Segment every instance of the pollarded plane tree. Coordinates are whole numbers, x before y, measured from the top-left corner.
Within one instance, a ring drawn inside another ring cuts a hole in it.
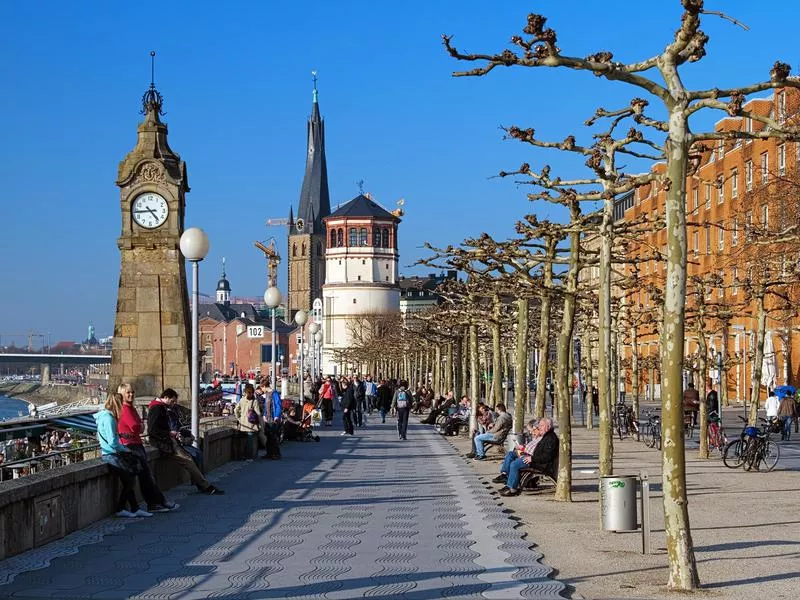
[[[460,52],[452,43],[451,37],[444,35],[444,44],[455,59],[481,63],[477,68],[455,74],[459,76],[483,76],[497,67],[560,67],[589,73],[631,86],[658,102],[666,117],[660,120],[650,119],[647,125],[664,134],[667,241],[666,289],[663,316],[661,353],[662,371],[662,435],[664,442],[662,478],[669,573],[668,586],[673,589],[694,590],[699,584],[690,528],[686,495],[685,459],[682,435],[682,384],[685,298],[686,294],[686,180],[689,173],[689,156],[692,145],[704,140],[774,138],[797,139],[797,128],[742,109],[743,102],[748,95],[779,87],[800,87],[800,81],[789,77],[790,67],[777,61],[772,69],[768,80],[740,87],[691,90],[686,87],[680,75],[686,64],[701,60],[705,56],[708,37],[700,28],[705,10],[703,0],[680,0],[683,10],[680,26],[661,53],[638,62],[624,63],[615,61],[612,52],[601,51],[584,58],[562,54],[555,31],[545,27],[546,19],[540,15],[530,15],[523,31],[524,36],[514,35],[511,41],[516,50],[508,49],[496,54],[473,54]],[[690,127],[691,117],[704,109],[718,110],[731,115],[744,116],[770,125],[761,131],[693,132]]]

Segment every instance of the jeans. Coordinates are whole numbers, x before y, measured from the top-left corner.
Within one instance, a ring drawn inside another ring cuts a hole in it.
[[[143,467],[138,476],[139,487],[148,507],[154,507],[158,505],[163,505],[167,502],[164,496],[157,486],[155,482],[147,460],[147,454],[143,445],[139,444],[128,444],[126,447],[138,457]]]
[[[266,442],[266,456],[273,458],[281,458],[280,445],[280,424],[273,422],[265,424]]]
[[[485,457],[485,453],[484,442],[489,441],[494,441],[494,433],[484,433],[479,435],[475,436],[474,440],[474,444],[475,452],[476,456],[481,458]]]
[[[352,410],[347,410],[343,415],[344,432],[353,436],[354,432],[354,427],[352,417]]]
[[[397,411],[398,429],[399,437],[402,439],[406,439],[409,418],[410,408],[406,407],[407,408],[398,408]]]
[[[511,489],[517,489],[519,485],[520,477],[519,473],[520,469],[527,467],[528,465],[523,458],[517,456],[516,452],[512,451],[506,454],[501,469],[501,473],[506,473],[508,476],[506,485]]]
[[[376,407],[376,399],[377,397],[373,395],[367,395],[366,398],[367,405],[367,409],[370,414]]]
[[[329,398],[323,398],[322,403],[322,412],[323,420],[327,423],[332,422],[333,414],[333,400]]]
[[[783,422],[782,440],[790,440],[791,428],[793,417],[791,416],[782,416]]]

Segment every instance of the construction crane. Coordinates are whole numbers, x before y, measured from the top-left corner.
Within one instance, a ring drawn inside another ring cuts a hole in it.
[[[277,272],[281,259],[281,258],[275,247],[275,239],[274,237],[267,241],[267,246],[264,242],[256,241],[254,246],[259,249],[264,255],[267,262],[267,271],[268,275],[267,280],[267,288],[273,285],[277,285]]]
[[[45,343],[45,339],[47,338],[47,334],[30,331],[26,333],[0,333],[0,346],[2,346],[2,337],[13,338],[27,338],[27,346],[28,352],[33,352],[33,338],[40,338],[42,350],[44,349]]]

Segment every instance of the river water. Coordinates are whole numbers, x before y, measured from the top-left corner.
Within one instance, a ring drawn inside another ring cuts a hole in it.
[[[16,418],[22,416],[28,416],[29,412],[29,406],[27,402],[2,395],[0,395],[0,421],[12,418]]]

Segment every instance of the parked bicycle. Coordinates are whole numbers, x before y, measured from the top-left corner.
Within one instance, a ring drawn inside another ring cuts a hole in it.
[[[628,406],[623,400],[620,400],[615,407],[614,421],[614,425],[620,440],[623,440],[626,436],[631,435],[639,439],[639,426],[632,407]]]
[[[642,440],[648,447],[661,450],[661,418],[657,408],[653,408],[646,411],[647,422],[644,424]]]
[[[748,426],[745,419],[738,417],[746,423],[739,439],[730,442],[725,448],[723,455],[723,462],[729,468],[736,468],[743,466],[745,470],[770,471],[774,469],[780,457],[780,447],[774,442],[769,439],[769,435],[775,427],[774,422],[763,419],[759,419],[762,423],[761,430],[752,426]]]

